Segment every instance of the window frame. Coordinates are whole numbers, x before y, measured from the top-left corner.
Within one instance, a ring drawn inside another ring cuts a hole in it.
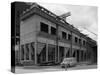
[[[79,44],[81,44],[82,39],[79,38]]]
[[[63,31],[62,32],[62,37],[63,39],[67,39],[67,33]]]
[[[70,34],[68,34],[68,40],[71,40],[72,39],[72,35]]]
[[[85,46],[86,45],[86,41],[84,39],[83,41],[83,45]]]
[[[52,35],[56,35],[57,33],[57,29],[55,27],[51,26],[50,28],[51,32]],[[53,30],[54,28],[54,32]]]
[[[40,22],[40,31],[42,32],[49,33],[49,25],[42,22]]]
[[[75,37],[75,43],[78,43],[78,37]]]

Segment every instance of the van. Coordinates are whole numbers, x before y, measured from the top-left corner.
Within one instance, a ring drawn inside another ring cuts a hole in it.
[[[68,58],[64,58],[62,62],[61,63],[61,67],[64,68],[65,68],[65,66],[69,67],[74,66],[76,66],[77,63],[76,58],[72,57]]]

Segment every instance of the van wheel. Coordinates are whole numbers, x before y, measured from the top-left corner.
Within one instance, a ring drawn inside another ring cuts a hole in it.
[[[68,67],[70,67],[70,64],[68,64]]]

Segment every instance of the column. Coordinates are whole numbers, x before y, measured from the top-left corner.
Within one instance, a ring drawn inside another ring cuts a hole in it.
[[[58,49],[56,44],[55,46],[55,63],[59,62],[58,61]]]
[[[48,42],[46,45],[46,62],[48,62]]]
[[[87,51],[85,51],[85,61],[87,61]]]
[[[18,43],[18,64],[20,61],[20,45]]]
[[[37,42],[35,42],[35,64],[37,64]]]
[[[84,51],[82,51],[82,61],[84,61]]]
[[[24,45],[24,60],[26,60],[26,47],[25,46],[27,45]]]
[[[83,50],[83,62],[85,59],[85,54]]]
[[[21,44],[19,47],[19,63],[21,63]]]
[[[59,61],[59,45],[58,47],[58,63]]]
[[[84,53],[84,61],[86,61],[85,52]]]
[[[70,57],[72,57],[72,48],[70,48]]]
[[[29,44],[29,60],[31,60],[31,44]]]
[[[85,61],[85,52],[83,52],[84,56],[83,60]]]
[[[87,61],[87,52],[85,50],[85,61]]]
[[[83,51],[81,51],[81,61],[83,61]]]

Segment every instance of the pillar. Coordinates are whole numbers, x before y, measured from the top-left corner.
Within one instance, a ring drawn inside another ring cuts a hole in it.
[[[59,45],[58,48],[58,62],[60,62],[59,59]]]
[[[48,62],[48,44],[46,44],[46,62]]]
[[[31,60],[31,44],[29,44],[29,60]]]
[[[83,50],[83,61],[85,61],[85,54]]]
[[[18,55],[17,53],[18,57],[17,55],[18,61],[19,64],[20,60],[20,45],[18,43]]]
[[[60,46],[56,45],[55,48],[55,63],[58,63],[59,62],[58,58],[59,60],[58,51],[58,47]]]
[[[56,44],[55,46],[55,60],[54,58],[56,64]]]
[[[86,52],[86,62],[87,60],[87,50]]]
[[[24,60],[26,60],[26,47],[25,46],[27,45],[24,45]]]
[[[37,42],[35,42],[35,64],[37,64]]]
[[[19,63],[21,63],[21,44],[19,47]]]

